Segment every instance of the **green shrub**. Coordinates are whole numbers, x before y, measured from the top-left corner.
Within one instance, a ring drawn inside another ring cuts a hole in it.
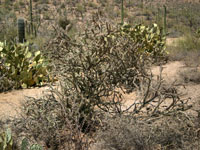
[[[186,35],[182,38],[180,38],[177,42],[177,49],[181,50],[182,51],[193,51],[200,50],[200,39],[196,37],[194,37],[196,36],[192,34],[188,34]]]
[[[29,50],[29,46],[28,43],[22,44],[8,43],[4,42],[6,43],[0,43],[0,59],[1,69],[3,73],[7,73],[9,79],[15,81],[15,88],[25,88],[36,85],[42,85],[46,82],[48,81],[48,71],[49,67],[47,62],[41,54],[40,51],[35,52],[34,56]]]
[[[199,38],[197,33],[195,34],[188,33],[183,36],[184,37],[176,38],[174,39],[172,44],[168,45],[167,50],[168,48],[169,54],[169,58],[173,60],[179,60],[186,61],[184,62],[189,65],[195,66],[199,65],[199,60],[200,42],[200,38]]]
[[[21,143],[20,148],[21,146],[21,150],[43,150],[42,146],[41,146],[37,144],[32,144],[29,148],[29,144],[28,139],[24,138]]]

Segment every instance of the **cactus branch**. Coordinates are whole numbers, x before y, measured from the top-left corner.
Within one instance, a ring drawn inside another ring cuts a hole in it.
[[[121,24],[125,23],[124,22],[124,0],[121,0]]]
[[[163,25],[163,34],[166,35],[167,31],[167,30],[166,27],[167,29],[166,24],[166,15],[167,11],[166,13],[167,9],[165,5],[163,5],[164,11]]]
[[[33,19],[32,6],[32,0],[30,0],[30,7],[29,5],[30,9],[29,7],[30,11],[30,22],[31,30],[31,34],[33,34]]]

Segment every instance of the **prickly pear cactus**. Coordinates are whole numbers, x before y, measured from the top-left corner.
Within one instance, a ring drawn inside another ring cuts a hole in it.
[[[11,131],[10,129],[7,129],[5,132],[0,134],[0,150],[12,150],[13,146],[13,143]]]
[[[26,88],[32,86],[42,85],[49,80],[49,74],[48,76],[49,71],[49,67],[48,62],[42,55],[40,51],[38,51],[34,53],[30,52],[29,47],[29,43],[20,44],[12,43],[3,43],[3,46],[1,42],[0,43],[0,64],[2,64],[1,69],[2,73],[7,73],[9,78],[10,79],[16,83],[15,88],[21,88],[19,87]]]
[[[153,26],[145,26],[141,24],[139,24],[134,27],[128,24],[124,24],[121,28],[121,34],[128,36],[138,45],[140,45],[138,48],[138,53],[140,53],[142,55],[147,55],[154,59],[154,58],[163,57],[166,53],[165,46],[166,38],[162,33],[158,25],[156,24],[151,25]]]

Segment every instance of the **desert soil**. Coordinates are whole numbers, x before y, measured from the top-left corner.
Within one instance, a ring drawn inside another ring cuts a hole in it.
[[[33,97],[37,98],[42,96],[45,95],[46,92],[44,91],[47,91],[48,87],[40,87],[42,88],[37,88],[25,89],[9,91],[9,92],[0,93],[0,120],[3,120],[9,118],[7,117],[11,118],[19,116],[20,112],[20,107],[23,102],[26,98],[27,97]]]

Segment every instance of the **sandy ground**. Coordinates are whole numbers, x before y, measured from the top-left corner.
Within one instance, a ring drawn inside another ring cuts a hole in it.
[[[26,97],[34,97],[36,98],[41,96],[45,94],[45,91],[49,88],[47,87],[42,87],[40,88],[33,88],[29,89],[15,90],[3,93],[0,93],[0,120],[9,117],[15,117],[19,116],[20,107],[22,102],[24,101]]]
[[[171,81],[171,83],[175,81],[179,78],[179,74],[180,70],[182,70],[184,68],[184,64],[183,63],[178,61],[173,61],[175,62],[170,62],[165,65],[161,66],[163,68],[162,75],[163,78],[170,83]],[[157,67],[153,67],[152,70],[153,75],[159,75],[160,73],[160,66],[155,66]]]
[[[171,45],[176,46],[176,44],[178,41],[179,40],[184,39],[182,38],[167,38],[166,41],[167,45]]]

